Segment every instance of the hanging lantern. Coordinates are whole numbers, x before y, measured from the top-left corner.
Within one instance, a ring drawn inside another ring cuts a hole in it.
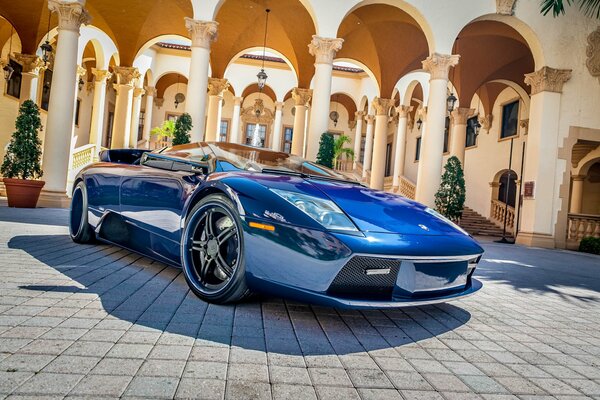
[[[40,48],[42,52],[42,61],[43,59],[45,65],[47,64],[50,59],[50,55],[52,54],[53,50],[53,48],[48,41],[44,41],[46,42],[40,46]]]
[[[447,108],[448,112],[452,112],[458,99],[455,97],[453,93],[451,93],[449,97],[448,95],[447,102]]]
[[[264,70],[265,62],[266,46],[268,27],[268,21],[269,17],[270,9],[265,10],[266,14],[265,23],[264,36],[263,45],[262,64],[261,69],[257,75],[259,92],[262,92],[265,86],[268,76]]]
[[[80,77],[78,83],[78,89],[80,92],[83,88],[85,83],[82,77]]]
[[[14,68],[10,65],[10,62],[3,67],[4,74],[4,78],[7,82],[10,81],[14,72]]]
[[[474,128],[474,135],[477,136],[479,135],[479,132],[482,126],[481,125],[478,118],[475,121],[473,128]]]
[[[263,90],[267,80],[268,76],[264,70],[265,69],[261,69],[259,73],[257,75],[258,80],[258,84],[259,90]]]
[[[175,102],[174,102],[176,110],[178,108],[179,104],[183,103],[185,100],[186,99],[184,94],[182,93],[177,93],[175,96]]]
[[[334,125],[334,127],[338,125],[337,124],[339,119],[339,113],[337,111],[333,111],[329,114],[329,118],[333,121]]]
[[[422,120],[420,117],[419,118],[416,122],[417,129],[420,130],[422,126],[423,121]]]

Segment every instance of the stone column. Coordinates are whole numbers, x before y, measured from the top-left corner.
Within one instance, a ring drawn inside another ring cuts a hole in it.
[[[142,97],[146,91],[140,87],[136,87],[133,91],[133,102],[132,109],[131,128],[129,144],[129,148],[137,148],[138,146],[139,119],[141,111]]]
[[[428,122],[422,134],[420,161],[418,167],[418,175],[416,191],[416,200],[430,207],[435,205],[435,194],[438,190],[441,182],[445,120],[447,113],[447,93],[449,69],[457,64],[460,56],[456,55],[444,55],[435,53],[423,61],[423,68],[430,73],[430,82],[428,106]]]
[[[359,163],[360,157],[362,139],[362,135],[364,116],[365,115],[364,111],[357,111],[355,114],[356,128],[354,140],[354,155],[353,170],[357,170],[357,163]]]
[[[186,27],[191,35],[192,42],[190,68],[185,106],[185,110],[192,118],[193,127],[190,133],[191,142],[199,142],[205,139],[206,96],[208,85],[208,78],[210,51],[211,44],[216,40],[218,23],[214,21],[202,21],[185,18]]]
[[[240,121],[241,105],[243,101],[243,97],[234,97],[234,103],[232,121],[231,128],[231,132],[230,143],[240,143]]]
[[[14,57],[18,63],[22,65],[23,68],[22,73],[20,104],[27,100],[31,100],[37,104],[38,96],[39,80],[40,72],[46,67],[42,59],[36,55],[23,54],[15,52]]]
[[[282,115],[284,103],[282,102],[275,102],[275,111],[273,133],[273,137],[271,149],[275,151],[281,151],[282,135]]]
[[[324,38],[314,35],[312,41],[309,45],[309,51],[311,55],[315,56],[315,73],[313,81],[313,92],[312,109],[309,124],[306,157],[308,160],[315,161],[318,151],[320,138],[322,134],[328,130],[330,106],[333,60],[336,54],[342,47],[343,39],[335,38]]]
[[[205,141],[216,141],[219,135],[221,117],[222,113],[222,108],[223,94],[229,87],[229,83],[227,79],[209,78],[208,83],[208,93],[209,97],[208,104],[208,111],[206,126],[206,132]]]
[[[116,90],[115,110],[111,148],[126,148],[130,146],[131,127],[133,100],[133,94],[135,82],[140,76],[138,69],[134,67],[114,67],[118,80],[114,86]]]
[[[148,150],[150,143],[150,138],[152,127],[152,120],[153,112],[154,98],[156,94],[156,87],[144,86],[145,94],[145,98],[146,102],[145,106],[144,123],[143,133],[144,147]]]
[[[76,92],[75,84],[77,73],[78,59],[78,42],[81,25],[89,21],[89,15],[80,2],[68,2],[56,0],[48,0],[49,11],[56,13],[58,18],[58,39],[54,63],[53,86],[50,96],[43,153],[43,166],[45,185],[42,195],[38,204],[42,206],[68,207],[68,199],[66,195],[66,188],[73,131],[74,108],[70,105],[75,104]]]
[[[363,167],[363,179],[367,178],[367,172],[371,170],[371,165],[373,153],[374,125],[375,120],[375,116],[371,115],[367,115],[365,118],[367,123],[366,136],[365,149]]]
[[[572,184],[571,197],[570,208],[569,212],[574,214],[578,214],[582,212],[583,191],[583,187],[584,181],[586,177],[581,175],[572,176]]]
[[[96,145],[96,153],[97,155],[101,148],[104,128],[105,105],[106,101],[106,91],[107,81],[111,79],[112,75],[109,71],[92,68],[92,73],[94,77],[94,90],[92,112],[91,119],[89,143]]]
[[[452,125],[450,149],[450,155],[455,156],[459,159],[464,169],[464,161],[466,142],[466,138],[467,120],[474,115],[475,111],[474,109],[466,108],[457,108],[451,112],[452,120]]]
[[[378,97],[373,101],[373,106],[376,110],[375,123],[375,129],[373,143],[373,151],[371,173],[370,187],[379,190],[383,190],[384,186],[386,156],[387,134],[389,112],[393,104],[393,100],[389,99],[383,99]]]
[[[517,237],[517,243],[532,246],[553,248],[555,244],[555,234],[554,230],[557,211],[556,206],[557,164],[556,150],[559,146],[559,124],[561,95],[564,83],[570,79],[572,70],[556,69],[545,66],[536,72],[525,75],[525,83],[531,86],[531,97],[529,123],[523,180],[525,186],[532,181],[534,186],[534,192],[532,197],[525,197],[523,201],[520,231]]]
[[[295,111],[293,133],[291,154],[302,157],[304,152],[304,134],[306,127],[307,110],[312,96],[312,91],[308,89],[293,88],[292,93],[292,97],[295,103]]]
[[[396,190],[399,186],[400,177],[404,175],[404,170],[406,151],[406,137],[409,113],[413,110],[413,107],[402,105],[396,108],[398,115],[398,125],[396,137],[396,144],[394,160],[393,190]]]

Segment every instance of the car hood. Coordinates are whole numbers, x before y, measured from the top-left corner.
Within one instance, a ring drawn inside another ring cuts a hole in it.
[[[421,204],[398,195],[370,189],[357,185],[353,185],[340,182],[331,182],[314,179],[309,179],[310,184],[317,188],[338,205],[353,221],[361,231],[366,232],[388,233],[418,235],[441,235],[456,234],[465,235],[455,225],[445,221],[434,215]]]

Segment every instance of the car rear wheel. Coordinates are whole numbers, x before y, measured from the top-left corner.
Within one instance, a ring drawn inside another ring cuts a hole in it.
[[[245,273],[244,245],[242,225],[237,211],[231,201],[225,195],[209,195],[198,203],[192,210],[187,219],[181,242],[181,255],[183,271],[187,282],[193,292],[203,300],[214,303],[230,303],[239,301],[251,294],[246,284]]]
[[[70,237],[75,243],[87,244],[95,242],[95,234],[92,228],[88,222],[88,204],[87,191],[84,182],[79,182],[73,190],[70,211],[70,220],[69,225]]]

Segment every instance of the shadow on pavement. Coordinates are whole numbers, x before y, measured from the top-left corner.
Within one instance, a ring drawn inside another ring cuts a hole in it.
[[[266,351],[290,355],[306,355],[349,354],[366,351],[383,350],[422,341],[451,331],[467,323],[471,317],[469,312],[459,307],[449,304],[392,310],[374,310],[370,311],[340,310],[283,301],[279,299],[256,300],[236,305],[227,306],[206,304],[190,292],[180,271],[112,246],[101,245],[85,246],[73,244],[67,235],[24,235],[13,237],[8,244],[9,248],[22,250],[72,280],[64,285],[52,285],[56,279],[46,281],[40,280],[31,285],[22,285],[21,289],[48,292],[85,293],[96,294],[109,315],[128,322],[166,332],[192,337],[211,345],[232,345],[251,350]]]

